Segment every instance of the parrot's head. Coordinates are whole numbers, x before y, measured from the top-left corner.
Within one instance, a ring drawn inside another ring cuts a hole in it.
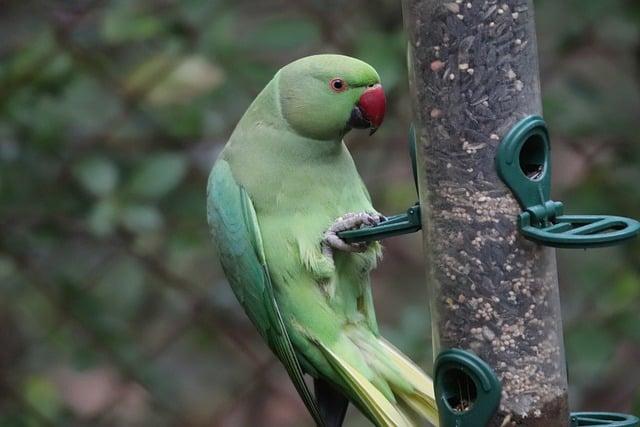
[[[385,95],[380,82],[380,77],[373,67],[362,61],[342,55],[317,55],[300,59],[284,67],[280,72],[278,83],[282,116],[296,132],[306,137],[322,140],[338,140],[351,128],[370,129],[371,133],[375,132],[382,123],[386,107]]]

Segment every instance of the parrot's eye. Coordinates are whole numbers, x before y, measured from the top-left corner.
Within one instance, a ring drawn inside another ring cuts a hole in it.
[[[342,79],[338,78],[335,78],[330,81],[330,87],[333,91],[338,92],[342,92],[346,90],[347,88],[347,84]]]

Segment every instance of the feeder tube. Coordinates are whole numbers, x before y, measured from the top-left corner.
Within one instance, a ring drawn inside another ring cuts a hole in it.
[[[489,426],[567,426],[569,422],[565,365],[555,255],[554,249],[535,244],[520,235],[516,223],[521,207],[497,175],[495,163],[496,150],[502,138],[514,124],[529,115],[541,115],[541,105],[533,6],[531,0],[403,0],[404,19],[409,41],[409,68],[414,116],[417,135],[417,163],[435,355],[446,349],[458,348],[475,353],[492,367],[502,385],[502,397],[498,411]]]

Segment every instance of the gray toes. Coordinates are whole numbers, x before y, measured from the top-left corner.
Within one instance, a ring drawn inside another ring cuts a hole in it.
[[[336,234],[343,231],[358,229],[364,226],[374,226],[380,223],[385,218],[378,213],[358,212],[350,212],[339,217],[326,232],[323,239],[323,251],[330,253],[332,249],[348,252],[364,252],[368,247],[368,243],[355,243],[351,244],[347,243]]]

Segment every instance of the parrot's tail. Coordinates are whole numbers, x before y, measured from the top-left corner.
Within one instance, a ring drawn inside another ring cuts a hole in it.
[[[371,361],[371,366],[380,374],[380,378],[371,378],[344,358],[321,343],[317,343],[334,370],[339,374],[350,391],[349,395],[356,405],[379,427],[413,427],[420,424],[415,418],[422,418],[428,420],[433,426],[438,426],[438,417],[432,380],[396,348],[382,338],[375,338],[375,342],[368,340],[367,348],[362,348],[363,353],[376,359]]]
[[[400,388],[396,390],[400,397],[408,406],[430,422],[434,426],[439,426],[438,415],[438,411],[435,399],[435,394],[432,379],[402,353],[382,337],[378,341],[388,357],[392,360],[395,366],[400,372],[402,376],[412,387],[408,390],[403,390]]]

